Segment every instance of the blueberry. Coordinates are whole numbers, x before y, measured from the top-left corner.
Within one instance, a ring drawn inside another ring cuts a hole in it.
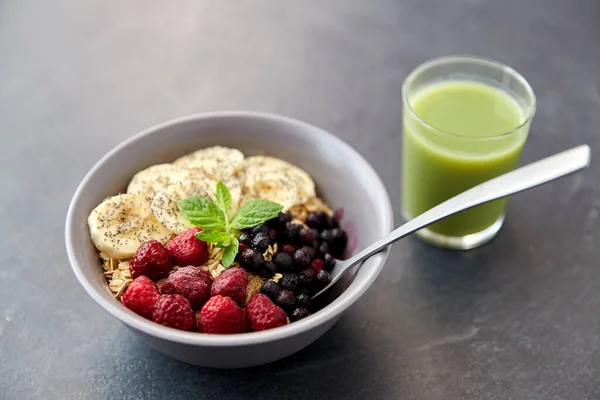
[[[289,273],[285,273],[279,282],[282,287],[289,290],[294,291],[298,290],[299,284],[299,280],[297,275]]]
[[[330,283],[331,279],[330,273],[325,270],[320,270],[316,275],[314,280],[319,288],[322,288],[326,286]]]
[[[307,292],[303,291],[296,295],[296,303],[297,305],[305,308],[306,309],[310,309],[311,302],[311,298],[309,294]]]
[[[283,241],[290,243],[297,242],[299,233],[302,228],[302,226],[298,224],[291,223],[287,223],[283,232],[282,237]]]
[[[242,243],[247,245],[250,246],[252,241],[252,236],[250,233],[244,232],[242,233],[241,233],[238,239],[239,243]]]
[[[332,216],[328,216],[327,219],[327,226],[331,229],[337,228],[339,227],[339,223],[337,219],[336,218]]]
[[[348,239],[345,230],[338,228],[336,228],[331,231],[332,233],[332,239],[329,244],[330,246],[331,254],[338,257],[342,256],[346,248]]]
[[[324,257],[324,268],[328,270],[330,270],[334,267],[335,263],[335,258],[330,254],[326,254]]]
[[[241,253],[240,260],[240,265],[245,269],[249,271],[255,271],[264,263],[264,259],[263,254],[251,248],[245,250]]]
[[[280,252],[275,254],[272,259],[272,260],[276,267],[278,272],[288,272],[292,271],[293,267],[293,262],[292,257],[288,254],[284,252]]]
[[[293,259],[294,264],[300,269],[304,269],[309,266],[312,259],[310,250],[313,250],[306,247],[302,247],[294,252]]]
[[[308,286],[312,281],[315,275],[314,271],[309,267],[298,274],[298,278],[301,283],[305,286]]]
[[[252,234],[255,235],[259,234],[260,233],[268,234],[269,229],[267,225],[263,224],[262,224],[255,226],[252,230]]]
[[[319,237],[319,232],[315,229],[308,228],[304,228],[300,230],[298,235],[301,241],[306,244],[312,244],[313,241],[318,239]]]
[[[262,254],[263,253],[267,250],[270,241],[267,233],[257,233],[254,237],[252,241],[252,245],[251,246],[256,250]]]
[[[276,271],[276,267],[274,263],[270,261],[266,261],[258,270],[257,274],[262,278],[268,279],[272,278]]]
[[[277,218],[278,223],[282,225],[284,225],[292,221],[293,218],[291,214],[287,213],[280,212]]]
[[[329,244],[328,246],[327,242],[322,242],[324,243],[321,243],[318,249],[321,255],[323,256],[330,253]]]
[[[347,237],[346,233],[343,229],[339,228],[336,228],[332,230],[332,232],[333,240],[346,239],[347,239]]]
[[[278,216],[268,221],[267,222],[266,224],[271,227],[275,228],[279,230],[282,230],[288,222],[290,222],[293,218],[291,214],[285,213],[280,212]]]
[[[311,213],[307,216],[306,223],[309,227],[319,230],[321,230],[325,228],[327,223],[327,215],[325,212],[321,211],[316,211],[318,212]]]
[[[270,242],[273,243],[276,241],[278,234],[277,230],[274,228],[269,228],[268,235]]]
[[[245,250],[249,249],[249,246],[243,243],[239,243],[238,252],[236,255],[235,259],[238,260],[240,260],[241,255]]]
[[[315,248],[311,246],[311,247],[306,246],[302,248],[309,254],[311,261],[316,256],[316,252]]]
[[[290,319],[292,322],[297,321],[306,317],[310,315],[308,311],[304,308],[303,307],[299,307],[295,309],[294,309],[291,315],[290,314]]]
[[[284,252],[292,256],[294,252],[295,252],[297,248],[293,245],[289,244],[284,244],[281,248],[283,252]]]
[[[331,243],[333,240],[333,231],[331,230],[325,230],[321,232],[321,237],[324,242]]]
[[[291,311],[295,305],[296,300],[294,294],[290,290],[286,289],[282,289],[277,295],[275,300],[275,304],[287,311]]]
[[[276,282],[272,281],[267,281],[262,284],[262,285],[260,289],[260,293],[267,295],[274,302],[281,291],[281,287]]]

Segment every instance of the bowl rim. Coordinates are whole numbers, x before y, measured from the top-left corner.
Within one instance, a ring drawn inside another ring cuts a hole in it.
[[[231,347],[265,343],[284,339],[316,328],[339,315],[357,301],[376,279],[388,258],[390,247],[368,259],[374,264],[366,278],[360,281],[354,280],[350,286],[357,285],[351,294],[347,289],[327,306],[306,318],[284,326],[268,330],[230,335],[216,335],[182,331],[157,324],[119,306],[117,302],[107,300],[97,291],[85,275],[82,266],[78,263],[73,246],[76,224],[73,214],[90,180],[116,153],[142,138],[156,133],[172,126],[197,120],[221,118],[233,118],[266,120],[296,127],[322,141],[329,141],[342,148],[354,158],[363,163],[367,173],[373,177],[371,190],[377,191],[385,205],[380,222],[387,234],[394,228],[393,211],[389,195],[379,176],[367,160],[348,144],[336,136],[314,125],[289,117],[270,113],[247,111],[217,111],[183,116],[160,123],[148,128],[121,142],[104,155],[87,173],[78,186],[69,205],[65,225],[65,242],[68,258],[75,276],[91,298],[107,312],[128,326],[151,336],[178,343],[214,347]]]

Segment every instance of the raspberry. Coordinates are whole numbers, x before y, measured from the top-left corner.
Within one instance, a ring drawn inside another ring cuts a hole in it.
[[[316,259],[311,262],[310,267],[314,272],[316,274],[320,271],[322,270],[324,265],[323,260],[319,259]]]
[[[208,261],[208,255],[206,242],[199,240],[194,236],[203,230],[199,228],[193,228],[185,231],[174,238],[167,244],[166,248],[173,259],[174,263],[179,266],[201,266]]]
[[[209,286],[213,285],[212,284],[212,279],[209,272],[203,269],[203,268],[192,266],[188,266],[186,267],[180,268],[175,272],[182,274],[189,274],[199,278]]]
[[[156,302],[160,299],[160,295],[156,286],[147,276],[140,276],[131,283],[123,296],[122,301],[124,306],[138,314],[151,320]]]
[[[130,263],[130,270],[131,276],[135,279],[144,275],[154,281],[167,277],[173,266],[173,265],[168,253],[164,246],[159,242],[154,240],[143,243],[138,247]]]
[[[165,326],[186,331],[190,331],[194,329],[196,325],[195,316],[189,302],[183,296],[176,294],[165,294],[156,302],[152,317],[152,321]]]
[[[239,267],[231,267],[220,274],[213,282],[210,293],[211,297],[219,295],[229,297],[231,297],[238,305],[243,306],[246,298],[246,290],[248,283],[248,279],[246,271]]]
[[[254,294],[246,306],[246,315],[251,327],[255,331],[260,331],[274,328],[288,324],[285,312],[274,304],[265,294]]]
[[[210,297],[210,290],[211,286],[195,271],[191,271],[188,269],[200,269],[196,267],[191,266],[189,267],[181,268],[169,276],[163,283],[161,287],[162,294],[179,294],[188,300],[193,310],[198,310],[203,306]]]
[[[198,330],[204,333],[223,334],[244,333],[247,329],[247,325],[245,315],[241,308],[237,305],[235,301],[228,297],[218,295],[211,298],[202,308],[198,322]]]

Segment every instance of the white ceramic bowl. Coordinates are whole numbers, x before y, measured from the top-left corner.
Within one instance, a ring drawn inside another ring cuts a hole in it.
[[[112,297],[106,285],[98,259],[98,254],[90,239],[86,220],[91,210],[105,198],[125,190],[128,182],[135,173],[151,165],[171,161],[191,151],[213,145],[221,145],[241,149],[246,155],[261,154],[271,155],[291,162],[306,170],[315,180],[321,197],[334,209],[343,208],[344,216],[342,226],[348,229],[351,241],[360,249],[391,231],[393,224],[393,215],[388,193],[377,174],[364,158],[340,139],[314,126],[289,118],[273,115],[249,112],[219,112],[184,117],[155,126],[123,142],[102,158],[86,175],[74,195],[68,211],[65,232],[66,247],[73,271],[86,292],[105,310],[122,322],[145,342],[156,349],[174,358],[197,365],[221,368],[234,368],[254,366],[274,361],[296,352],[313,342],[334,325],[344,311],[360,298],[378,276],[388,255],[387,251],[375,255],[366,261],[356,274],[340,282],[333,290],[336,295],[328,305],[307,318],[272,330],[233,335],[212,335],[180,331],[156,324],[133,313]]]

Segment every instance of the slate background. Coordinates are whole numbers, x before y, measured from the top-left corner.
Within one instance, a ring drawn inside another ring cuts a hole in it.
[[[329,399],[600,399],[600,295],[598,211],[600,204],[597,161],[586,172],[513,197],[504,229],[490,245],[465,253],[443,251],[409,238],[395,245],[384,272],[369,291],[321,340],[286,360],[260,368],[234,371],[207,370],[171,360],[137,341],[127,329],[95,305],[79,287],[69,267],[63,244],[64,217],[72,194],[87,170],[109,149],[144,128],[181,115],[224,109],[270,111],[306,120],[339,135],[364,155],[381,175],[398,210],[400,186],[401,83],[410,70],[431,57],[460,53],[491,57],[509,64],[528,77],[538,96],[539,107],[523,157],[525,163],[585,142],[599,150],[600,102],[600,2],[589,0],[494,0],[253,1],[140,1],[8,0],[0,3],[0,213],[0,399],[182,399],[186,398]]]

